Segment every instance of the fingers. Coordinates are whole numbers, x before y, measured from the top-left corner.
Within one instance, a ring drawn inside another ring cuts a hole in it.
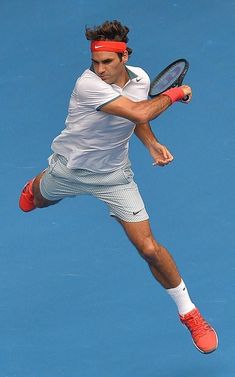
[[[170,150],[167,150],[167,157],[171,162],[174,158],[173,155],[168,151]]]
[[[172,162],[174,158],[173,157],[171,154],[170,157],[162,159],[157,159],[153,162],[153,166],[163,166],[167,165]]]
[[[171,161],[165,162],[167,161],[162,162],[164,161],[157,161],[159,162],[155,162],[151,165],[156,166],[163,167],[169,164]]]
[[[162,151],[163,156],[166,161],[169,157],[169,152],[168,154],[166,148],[163,148]]]
[[[166,147],[162,147],[162,150],[161,151],[163,155],[163,156],[162,160],[161,158],[157,159],[158,162],[163,163],[168,163],[172,161],[173,160],[173,156],[172,155]]]
[[[174,160],[173,156],[169,151],[164,145],[158,144],[158,146],[152,155],[153,159],[154,159],[153,166],[163,166],[167,165]]]
[[[192,90],[190,86],[186,85],[182,85],[181,88],[183,91],[186,97],[188,94],[188,96],[192,95]]]
[[[181,87],[183,90],[185,94],[185,97],[179,102],[186,104],[187,104],[191,101],[192,97],[192,91],[191,87],[190,87],[187,85],[182,85]]]

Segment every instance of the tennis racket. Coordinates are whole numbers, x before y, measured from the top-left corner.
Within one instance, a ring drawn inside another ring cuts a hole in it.
[[[181,86],[184,78],[189,68],[189,64],[187,60],[185,59],[178,59],[169,65],[156,76],[151,83],[150,86],[149,96],[154,97],[159,95],[165,91],[171,88]],[[182,100],[187,101],[189,97],[187,96]]]

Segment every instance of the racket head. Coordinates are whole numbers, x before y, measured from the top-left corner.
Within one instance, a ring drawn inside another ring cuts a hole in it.
[[[159,95],[165,91],[173,87],[181,86],[184,78],[189,68],[189,64],[187,60],[182,58],[177,60],[173,62],[169,65],[157,75],[151,83],[150,86],[149,96],[154,97]]]

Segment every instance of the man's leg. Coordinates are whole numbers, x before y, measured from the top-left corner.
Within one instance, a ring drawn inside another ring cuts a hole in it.
[[[149,220],[138,222],[130,222],[120,221],[128,237],[148,264],[152,273],[158,282],[166,289],[174,288],[178,286],[181,282],[181,278],[174,261],[172,257],[168,251],[154,239],[150,227]]]
[[[43,197],[40,191],[40,182],[42,177],[45,172],[46,171],[43,171],[37,176],[26,184],[23,189],[19,200],[19,207],[20,207],[22,211],[27,212],[31,211],[36,208],[42,208],[47,207],[55,204],[59,201],[50,201]]]
[[[40,189],[40,183],[41,179],[45,172],[46,171],[42,171],[33,181],[32,188],[34,199],[34,203],[37,208],[42,208],[47,207],[51,205],[53,205],[59,202],[61,200],[53,201],[48,200],[42,196]]]
[[[194,345],[196,346],[198,350],[204,353],[209,353],[214,351],[218,345],[218,339],[215,331],[204,319],[189,297],[187,289],[177,269],[175,262],[169,252],[155,240],[150,228],[149,220],[138,222],[127,222],[119,219],[128,237],[148,264],[153,275],[158,282],[165,288],[176,304],[180,315],[180,319],[183,324],[187,326],[191,333]]]

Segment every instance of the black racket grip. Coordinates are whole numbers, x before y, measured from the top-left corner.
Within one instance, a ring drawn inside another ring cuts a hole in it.
[[[189,95],[187,95],[180,101],[185,102],[187,102],[189,99]]]

